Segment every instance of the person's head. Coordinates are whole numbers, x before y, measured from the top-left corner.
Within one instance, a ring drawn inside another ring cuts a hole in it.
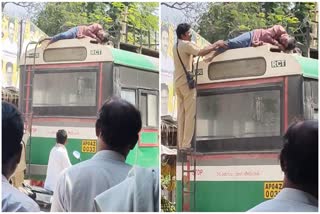
[[[186,23],[183,23],[179,24],[176,30],[176,32],[178,39],[184,40],[191,41],[192,34],[191,29],[191,25],[190,25]]]
[[[99,30],[97,33],[97,37],[100,39],[102,44],[103,44],[107,43],[110,39],[110,37],[109,33],[108,33],[103,30]]]
[[[12,73],[13,71],[13,64],[11,62],[7,62],[6,65],[6,73]]]
[[[291,125],[286,132],[284,136],[284,145],[281,151],[280,156],[280,161],[281,167],[288,181],[297,188],[314,195],[317,197],[318,195],[318,120],[308,120],[306,121],[302,121],[296,122]]]
[[[142,125],[141,116],[139,111],[130,103],[120,98],[112,97],[105,102],[99,111],[98,116],[96,123],[96,134],[99,139],[99,143],[102,143],[105,149],[116,151],[120,153],[126,157],[130,150],[134,148],[139,138],[139,133],[141,129]]]
[[[56,134],[56,142],[59,144],[65,145],[67,142],[67,132],[65,130],[61,129],[62,130],[58,130]]]
[[[283,45],[286,51],[290,51],[294,49],[296,46],[296,42],[295,38],[290,36],[287,34],[283,34],[279,37],[281,38],[279,39],[281,44]]]
[[[169,30],[167,25],[162,25],[161,28],[161,47],[163,54],[164,54],[168,55],[167,54],[169,39]]]
[[[12,43],[14,36],[14,25],[15,27],[14,20],[13,19],[9,19],[8,26],[8,37]]]
[[[2,104],[2,174],[9,179],[9,178],[14,172],[20,160],[22,148],[22,143],[21,145],[23,135],[24,125],[23,120],[21,114],[15,106],[9,103],[3,101]]]

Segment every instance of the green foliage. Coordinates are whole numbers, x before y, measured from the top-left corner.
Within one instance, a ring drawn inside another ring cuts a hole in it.
[[[288,2],[268,2],[264,3],[252,2],[224,2],[222,3],[210,3],[207,11],[201,17],[199,23],[198,30],[202,36],[210,42],[216,41],[220,39],[226,39],[234,37],[244,32],[249,31],[254,29],[271,27],[276,24],[279,24],[283,26],[287,29],[289,34],[292,34],[301,30],[303,31],[302,27],[303,23],[313,18],[315,14],[314,10],[316,7],[315,3],[294,2],[296,3]]]
[[[38,15],[35,19],[37,26],[50,36],[54,35],[75,26],[95,23],[99,23],[103,25],[105,29],[109,29],[111,31],[118,32],[121,28],[120,21],[124,21],[125,17],[125,8],[128,7],[127,16],[127,21],[130,25],[146,30],[158,31],[158,18],[157,14],[158,7],[158,3],[152,2],[78,2],[48,2],[45,7]]]
[[[175,205],[163,196],[161,196],[161,212],[174,212],[176,211],[175,206]]]

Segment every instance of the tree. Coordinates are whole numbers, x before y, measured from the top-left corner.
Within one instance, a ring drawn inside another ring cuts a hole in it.
[[[180,11],[183,15],[184,18],[183,21],[191,24],[193,28],[196,28],[198,25],[199,20],[203,13],[207,10],[208,4],[207,2],[162,2],[161,5],[165,7],[174,9],[175,10]]]
[[[120,36],[121,23],[127,20],[127,24],[134,26],[138,29],[155,31],[158,32],[158,18],[157,14],[158,10],[158,3],[154,2],[56,2],[58,3],[51,2],[46,4],[46,6],[35,19],[37,26],[50,36],[54,35],[75,26],[82,25],[86,25],[92,23],[99,23],[112,34],[116,37]],[[133,33],[131,33],[131,39],[132,40]]]
[[[27,12],[25,17],[22,18],[31,18],[37,14],[41,11],[46,3],[44,2],[38,3],[40,2],[1,2],[1,9],[2,13],[4,12],[7,5],[9,4],[13,4],[19,7],[21,7],[25,9],[26,11]]]
[[[312,11],[315,7],[315,3],[303,3],[299,2],[295,3],[283,2],[268,2],[264,3],[252,2],[226,2],[222,3],[210,3],[206,12],[200,17],[198,30],[203,37],[209,41],[212,42],[222,39],[226,39],[234,37],[244,32],[259,28],[266,28],[276,24],[281,24],[286,28],[290,34],[303,30],[303,23],[305,23],[305,19],[311,20],[310,19],[313,13]]]

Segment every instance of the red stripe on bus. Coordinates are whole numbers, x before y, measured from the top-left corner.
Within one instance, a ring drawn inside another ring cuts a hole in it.
[[[29,112],[29,104],[30,88],[30,77],[31,79],[30,71],[31,73],[30,68],[30,66],[28,66],[27,73],[27,86],[28,84],[27,88],[26,101],[26,114],[30,113]],[[24,88],[24,86],[22,90],[26,90]],[[24,99],[23,97],[22,99]]]
[[[146,132],[158,132],[158,129],[151,129],[145,128],[147,129],[142,128],[143,131]]]
[[[288,77],[285,77],[284,80],[284,131],[286,131],[288,126]]]
[[[38,69],[49,68],[64,68],[81,67],[87,66],[89,67],[93,66],[97,66],[100,64],[96,62],[88,62],[86,63],[73,63],[57,64],[50,64],[42,65],[38,65],[34,66]]]
[[[250,80],[243,80],[228,82],[211,83],[205,84],[201,84],[196,87],[199,89],[212,89],[217,88],[234,87],[247,86],[260,84],[267,83],[271,83],[282,82],[284,78],[280,77],[271,77],[273,78],[269,78]]]
[[[242,159],[273,159],[278,158],[279,154],[277,153],[272,153],[270,154],[225,154],[207,155],[195,155],[194,157],[198,160],[208,160],[225,159],[235,159],[233,158]]]
[[[102,63],[100,63],[99,78],[99,96],[98,107],[98,111],[102,105]]]
[[[36,122],[76,122],[74,123],[81,122],[79,123],[93,122],[93,124],[96,120],[96,119],[80,118],[59,118],[48,117],[44,118],[33,118],[33,121]]]
[[[138,145],[140,146],[138,147],[158,147],[159,146],[158,143],[154,144],[150,144],[140,143],[140,140]]]

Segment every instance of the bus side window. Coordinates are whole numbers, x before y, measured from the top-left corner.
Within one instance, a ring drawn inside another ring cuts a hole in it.
[[[136,106],[136,91],[134,89],[122,88],[121,91],[121,98],[129,102],[135,106]]]
[[[303,89],[304,91],[303,95],[304,109],[304,115],[305,119],[317,119],[318,115],[318,82],[314,80],[310,80],[306,79],[304,81],[304,85]]]
[[[139,110],[140,109],[142,119],[142,123],[143,127],[158,127],[158,94],[153,91],[148,91],[144,90],[139,93],[140,106]]]

